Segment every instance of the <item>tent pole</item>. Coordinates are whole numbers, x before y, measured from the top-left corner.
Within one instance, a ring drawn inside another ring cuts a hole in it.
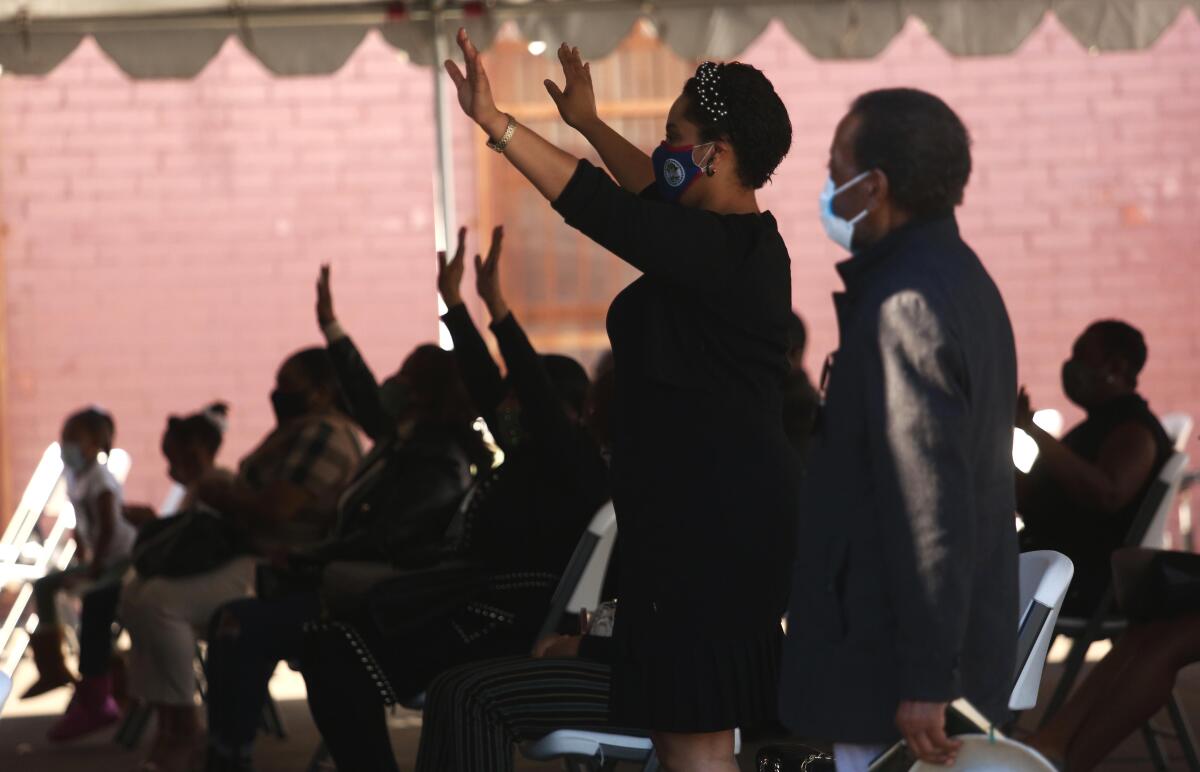
[[[434,218],[436,231],[435,241],[436,249],[448,251],[455,242],[456,220],[456,204],[454,182],[453,136],[451,95],[446,85],[448,78],[443,71],[441,63],[449,57],[444,11],[444,0],[435,0],[432,7],[431,28],[433,36],[434,62],[431,68],[434,90],[434,103],[437,148],[437,168],[435,176],[435,187]],[[444,324],[439,326],[439,342],[444,349],[452,348],[449,333]],[[446,311],[443,301],[438,297],[439,316]]]

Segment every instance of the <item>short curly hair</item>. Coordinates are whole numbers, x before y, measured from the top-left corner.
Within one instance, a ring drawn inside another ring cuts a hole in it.
[[[792,140],[792,126],[785,106],[767,77],[758,69],[739,61],[715,65],[720,99],[725,103],[725,114],[718,116],[702,105],[700,75],[702,68],[714,66],[704,63],[684,85],[683,93],[688,99],[685,117],[698,126],[702,142],[727,140],[737,155],[739,180],[749,189],[759,189],[769,181],[790,148]]]
[[[972,170],[969,133],[959,116],[940,98],[917,89],[897,88],[869,92],[857,98],[850,113],[858,118],[857,132],[853,142],[857,167],[863,171],[879,169],[887,176],[891,198],[901,208],[915,218],[929,218],[948,212],[960,205]]]

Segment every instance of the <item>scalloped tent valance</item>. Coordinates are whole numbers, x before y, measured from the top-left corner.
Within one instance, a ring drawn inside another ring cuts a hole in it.
[[[1001,55],[1013,52],[1050,12],[1086,47],[1104,51],[1150,47],[1186,7],[1200,16],[1200,0],[801,0],[762,2],[754,0],[494,0],[487,2],[444,0],[405,3],[344,0],[0,0],[0,63],[8,73],[44,75],[69,56],[85,35],[90,35],[123,71],[135,78],[188,78],[198,74],[232,34],[271,71],[280,75],[323,75],[339,70],[371,28],[417,63],[433,63],[436,34],[447,35],[460,24],[468,27],[482,48],[492,43],[500,26],[511,19],[528,40],[571,41],[590,58],[603,57],[616,47],[639,18],[650,19],[667,45],[684,57],[730,58],[742,52],[775,18],[815,57],[825,59],[870,58],[880,53],[911,17],[918,17],[951,54],[963,56]]]

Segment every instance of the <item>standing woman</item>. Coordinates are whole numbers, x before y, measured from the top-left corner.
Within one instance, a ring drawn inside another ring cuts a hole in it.
[[[644,274],[615,298],[607,322],[616,364],[617,401],[611,470],[622,544],[619,569],[622,582],[611,705],[613,723],[650,730],[660,759],[670,772],[734,770],[733,729],[774,718],[781,629],[793,549],[795,460],[782,427],[782,393],[791,306],[789,257],[772,214],[760,210],[754,192],[768,181],[790,146],[791,128],[785,107],[762,72],[743,64],[702,64],[669,111],[664,143],[648,157],[597,118],[589,67],[565,44],[559,53],[566,77],[565,90],[548,81],[547,88],[567,122],[586,136],[621,186],[599,169],[553,145],[496,108],[481,57],[463,30],[458,33],[467,73],[447,61],[462,109],[570,224]]]

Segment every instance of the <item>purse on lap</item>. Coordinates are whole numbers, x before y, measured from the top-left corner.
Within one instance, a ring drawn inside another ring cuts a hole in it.
[[[183,578],[208,572],[225,565],[235,558],[250,551],[244,538],[218,513],[202,508],[197,508],[166,518],[162,518],[146,524],[139,530],[132,554],[132,562],[138,574],[144,578]]]

